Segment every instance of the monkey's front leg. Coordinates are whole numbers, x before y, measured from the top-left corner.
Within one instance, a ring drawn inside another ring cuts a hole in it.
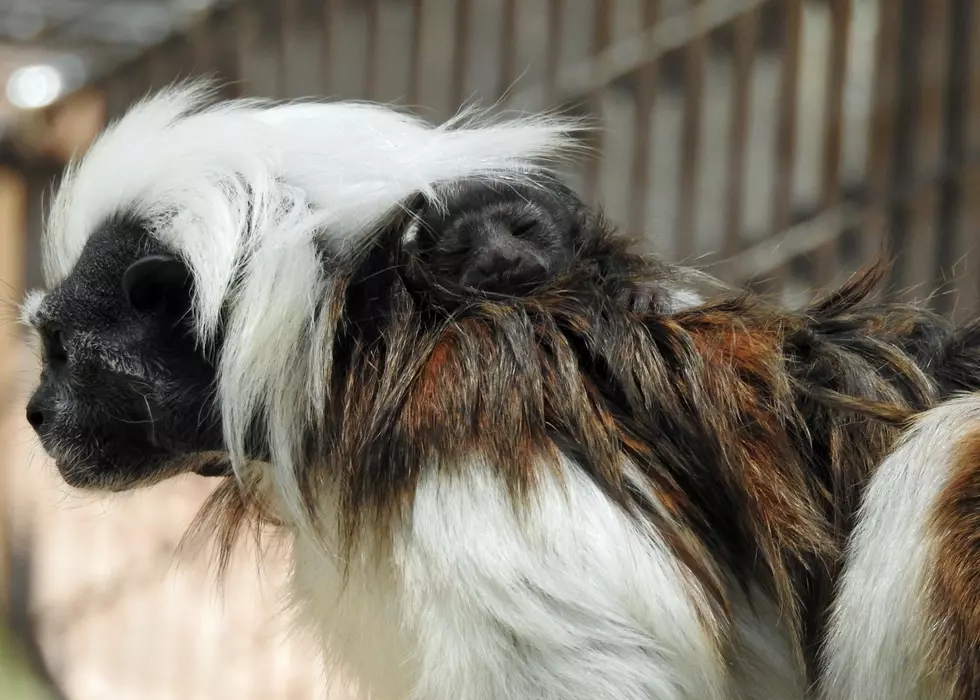
[[[367,697],[386,700],[797,700],[803,697],[802,679],[785,661],[783,640],[773,633],[776,624],[754,617],[766,604],[736,613],[737,654],[727,653],[725,637],[704,598],[658,536],[625,516],[573,462],[560,464],[561,478],[544,469],[527,503],[515,504],[497,471],[476,459],[447,471],[429,471],[416,491],[411,520],[396,530],[390,561],[366,563],[354,560],[347,585],[339,588],[328,566],[298,568],[299,588],[312,598],[328,647],[358,680]]]
[[[718,643],[704,628],[705,619],[699,619],[699,593],[692,590],[664,544],[652,533],[643,533],[621,513],[573,463],[562,464],[562,484],[545,469],[528,503],[515,507],[509,491],[490,467],[475,459],[453,476],[434,474],[424,479],[417,492],[412,525],[397,542],[396,567],[401,572],[407,625],[418,644],[419,673],[415,698],[430,700],[641,700],[705,700],[727,698],[724,670]]]
[[[980,696],[980,448],[980,394],[953,399],[922,415],[870,481],[849,550],[829,633],[823,689],[824,700],[972,700]]]

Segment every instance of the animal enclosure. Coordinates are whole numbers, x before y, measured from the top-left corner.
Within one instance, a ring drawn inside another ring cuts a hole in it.
[[[591,154],[566,176],[658,255],[700,265],[728,281],[743,282],[793,300],[844,276],[885,249],[897,256],[889,290],[909,298],[925,298],[935,309],[964,316],[980,309],[980,0],[237,0],[205,10],[188,27],[99,76],[83,90],[110,120],[148,92],[188,75],[215,74],[227,96],[363,98],[399,104],[435,121],[448,118],[469,101],[508,111],[555,109],[592,118]],[[64,498],[52,466],[31,451],[21,406],[34,371],[30,355],[20,342],[10,342],[0,358],[2,511],[12,534],[10,593],[21,630],[32,635],[51,674],[70,700],[223,697],[304,700],[322,697],[322,684],[306,640],[287,640],[274,620],[281,602],[275,589],[284,572],[274,569],[260,590],[249,558],[233,573],[222,608],[196,563],[173,557],[181,531],[210,486],[193,478],[105,504]],[[1,158],[23,204],[23,235],[0,266],[17,291],[41,283],[38,246],[46,190],[64,165],[63,150],[53,147],[80,102],[72,97],[19,122],[5,134]]]

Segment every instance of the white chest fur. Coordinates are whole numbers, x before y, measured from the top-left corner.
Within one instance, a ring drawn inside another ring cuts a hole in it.
[[[432,472],[419,486],[411,522],[396,534],[392,555],[384,561],[353,561],[344,586],[339,564],[308,541],[296,544],[295,592],[304,612],[322,635],[327,654],[358,680],[363,696],[376,700],[796,700],[803,698],[803,680],[790,662],[773,621],[747,615],[740,620],[738,655],[724,655],[705,621],[706,607],[655,532],[645,532],[623,515],[575,465],[566,463],[562,479],[544,480],[531,506],[518,514],[491,468],[476,461],[452,476]]]

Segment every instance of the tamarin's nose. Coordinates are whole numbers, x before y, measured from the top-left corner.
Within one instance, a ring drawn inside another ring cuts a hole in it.
[[[39,431],[45,422],[47,412],[41,397],[35,394],[27,404],[26,415],[27,421],[35,431]]]

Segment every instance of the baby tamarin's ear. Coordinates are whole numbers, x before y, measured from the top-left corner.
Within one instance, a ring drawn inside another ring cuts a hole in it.
[[[415,278],[443,288],[515,296],[529,293],[561,272],[573,261],[580,229],[580,212],[576,201],[567,199],[566,193],[549,187],[524,186],[488,181],[476,181],[454,186],[439,205],[420,198],[407,207],[414,215],[407,220],[400,242],[410,258]]]

